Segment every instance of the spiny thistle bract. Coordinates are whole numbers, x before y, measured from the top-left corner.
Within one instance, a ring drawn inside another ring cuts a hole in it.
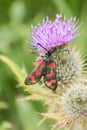
[[[70,129],[73,129],[74,125],[75,127],[74,122],[78,122],[82,121],[82,126],[84,122],[85,119],[86,124],[87,108],[87,90],[85,82],[84,84],[85,78],[85,74],[83,74],[84,69],[86,65],[83,58],[82,57],[78,51],[77,53],[75,49],[69,49],[71,48],[67,47],[73,40],[79,36],[78,30],[80,26],[80,24],[78,27],[78,22],[75,18],[71,18],[67,21],[66,22],[66,17],[62,18],[63,17],[60,13],[60,15],[57,14],[55,21],[53,22],[47,17],[47,21],[42,23],[44,24],[38,24],[38,26],[36,27],[31,27],[33,28],[33,32],[31,36],[32,41],[30,44],[36,48],[35,52],[39,52],[39,58],[45,57],[45,55],[47,51],[52,50],[52,56],[56,64],[56,72],[57,88],[56,93],[54,93],[45,87],[41,87],[41,86],[45,86],[43,83],[39,85],[38,83],[33,85],[32,87],[35,87],[35,92],[31,91],[32,95],[28,97],[29,99],[36,100],[43,100],[45,105],[47,105],[47,113],[42,113],[42,115],[48,118],[55,119],[57,122],[56,127],[57,125],[57,129],[63,127],[67,125],[71,126]],[[38,44],[39,42],[40,46]]]

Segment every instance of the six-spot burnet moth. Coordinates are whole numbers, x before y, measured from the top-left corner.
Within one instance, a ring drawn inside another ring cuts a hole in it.
[[[30,85],[35,83],[39,81],[42,77],[43,75],[45,85],[49,88],[53,90],[56,90],[57,86],[56,71],[56,63],[53,58],[52,54],[52,50],[48,50],[45,48],[39,43],[38,44],[38,45],[45,49],[47,52],[42,58],[37,61],[37,65],[31,73],[31,74],[26,77],[25,82],[26,85]]]

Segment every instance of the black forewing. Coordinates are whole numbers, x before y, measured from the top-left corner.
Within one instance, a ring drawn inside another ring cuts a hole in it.
[[[56,72],[56,62],[55,64],[54,60],[51,60],[47,62],[47,65],[44,77],[44,82],[47,87],[53,90],[56,90],[57,86]]]
[[[43,75],[46,69],[46,63],[45,59],[40,59],[37,63],[37,65],[31,73],[26,77],[25,82],[26,85],[30,85],[35,83],[39,81]]]

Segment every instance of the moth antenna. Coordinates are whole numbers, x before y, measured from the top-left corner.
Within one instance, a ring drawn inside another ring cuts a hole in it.
[[[46,48],[39,43],[37,43],[37,47],[38,45],[41,46],[44,50],[48,51]]]

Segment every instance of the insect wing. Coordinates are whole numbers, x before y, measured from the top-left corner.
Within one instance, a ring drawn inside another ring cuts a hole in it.
[[[53,90],[56,90],[57,86],[56,72],[56,63],[54,61],[50,61],[47,66],[46,71],[44,77],[44,82],[47,87]]]
[[[39,81],[43,75],[44,72],[46,68],[46,64],[45,60],[41,59],[38,61],[37,67],[36,65],[35,69],[31,72],[31,74],[26,77],[25,82],[26,85],[30,85],[35,83]]]

